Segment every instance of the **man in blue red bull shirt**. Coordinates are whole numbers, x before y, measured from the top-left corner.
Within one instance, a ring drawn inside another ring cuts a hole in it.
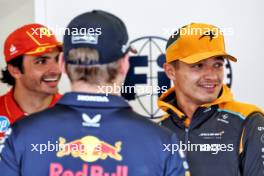
[[[112,87],[122,84],[129,68],[129,53],[131,49],[128,43],[128,36],[125,25],[118,17],[103,11],[93,11],[76,16],[69,24],[64,34],[64,55],[61,55],[61,62],[71,82],[72,92],[66,93],[58,103],[52,108],[30,116],[14,124],[12,129],[7,130],[9,135],[2,148],[0,166],[0,174],[11,176],[67,176],[153,176],[180,176],[189,175],[188,166],[181,151],[168,149],[170,145],[178,145],[178,140],[174,134],[135,113],[128,104]]]

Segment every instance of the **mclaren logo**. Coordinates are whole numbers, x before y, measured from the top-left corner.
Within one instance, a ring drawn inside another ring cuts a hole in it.
[[[210,41],[217,36],[215,34],[213,31],[207,31],[209,32],[205,32],[199,39],[199,40],[205,37],[209,37],[210,38],[209,42]]]

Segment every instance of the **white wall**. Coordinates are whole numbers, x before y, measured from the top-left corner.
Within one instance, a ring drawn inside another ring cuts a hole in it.
[[[188,0],[184,1],[170,0],[159,1],[147,0],[135,0],[131,1],[117,0],[99,0],[95,1],[87,0],[35,0],[35,20],[46,25],[53,28],[58,27],[65,27],[70,20],[75,16],[81,13],[94,9],[102,9],[114,13],[123,19],[127,25],[128,30],[130,34],[130,39],[134,39],[142,36],[151,35],[156,35],[168,38],[169,34],[167,32],[170,28],[171,31],[191,22],[201,22],[210,23],[223,28],[231,28],[235,34],[226,36],[226,47],[229,53],[238,58],[238,63],[232,65],[233,71],[233,85],[232,89],[237,99],[245,102],[252,103],[264,108],[264,82],[263,78],[264,72],[264,52],[262,52],[264,40],[264,36],[263,31],[264,27],[264,23],[263,19],[264,13],[263,9],[264,5],[264,1],[260,0],[204,0]],[[61,92],[69,91],[69,86],[65,78],[60,85]],[[5,26],[10,23],[1,21],[1,26]],[[58,34],[59,38],[62,39],[62,34]],[[1,86],[0,91],[4,91]],[[20,12],[21,16],[25,13]]]
[[[4,42],[8,35],[17,28],[27,23],[31,23],[34,22],[34,0],[0,0],[0,24],[1,28],[0,33],[0,67],[1,69],[5,67],[6,66],[4,58],[3,50],[4,46]],[[6,84],[4,84],[0,83],[0,95],[4,94],[6,92],[8,88]]]

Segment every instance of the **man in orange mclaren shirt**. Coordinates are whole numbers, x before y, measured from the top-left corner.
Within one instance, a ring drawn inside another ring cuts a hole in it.
[[[166,51],[166,62],[163,67],[169,79],[173,82],[174,86],[162,95],[159,99],[158,106],[167,113],[163,118],[159,119],[162,126],[166,126],[178,135],[182,149],[185,153],[190,167],[191,176],[263,176],[264,172],[264,112],[254,105],[239,102],[235,100],[230,89],[223,83],[224,77],[224,63],[226,59],[236,61],[237,59],[226,52],[223,32],[217,27],[209,24],[197,23],[192,23],[181,28],[172,35],[167,42]]]
[[[25,115],[40,111],[52,106],[58,101],[61,96],[58,92],[58,88],[57,86],[61,76],[61,72],[58,63],[58,57],[61,50],[61,43],[57,41],[57,40],[53,33],[45,26],[38,24],[28,24],[19,28],[10,34],[7,38],[4,45],[4,50],[5,60],[7,64],[6,69],[2,71],[2,76],[1,81],[13,87],[10,91],[4,95],[0,97],[0,138],[4,136],[4,133],[8,126],[16,121]]]

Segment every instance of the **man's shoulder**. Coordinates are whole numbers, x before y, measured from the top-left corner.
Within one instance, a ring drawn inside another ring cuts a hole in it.
[[[13,99],[13,89],[12,88],[5,93],[1,95],[0,96],[0,110],[4,109],[8,99]]]
[[[8,93],[5,94],[0,96],[0,116],[4,116],[8,118],[10,121],[9,117],[10,118],[6,108],[6,104],[5,100],[8,94]]]
[[[3,102],[5,97],[8,97],[6,96],[10,93],[8,92],[5,93],[1,95],[0,96],[0,103],[2,103]]]
[[[253,114],[255,113],[259,113],[263,115],[264,115],[264,114],[263,110],[255,105],[246,103],[244,103],[236,101],[229,101],[231,102],[224,103],[220,105],[220,109],[228,111],[239,114],[240,115],[245,118],[249,117]]]
[[[77,118],[77,111],[68,106],[62,106],[58,104],[53,107],[37,113],[31,115],[25,118],[18,121],[14,124],[12,128],[19,137],[17,138],[24,139],[33,135],[32,134],[42,135],[41,132],[48,130],[53,131],[57,131],[59,125],[62,131],[69,127],[69,124],[72,128],[76,128],[76,124],[81,124],[80,121],[81,118]],[[139,138],[142,138],[151,140],[154,135],[158,142],[163,141],[168,141],[172,139],[173,133],[165,127],[161,127],[145,117],[138,114],[132,111],[124,111],[120,111],[116,114],[112,114],[109,116],[104,115],[108,120],[104,122],[102,120],[101,124],[104,128],[110,130],[109,125],[112,129],[115,126],[123,130],[128,131]],[[62,128],[61,124],[64,124]],[[102,125],[106,123],[108,125]]]
[[[1,95],[0,98],[0,106],[1,104],[0,109],[0,113],[2,109],[3,110],[5,106],[3,105],[5,104],[4,100],[7,95],[8,94],[3,94],[5,95]]]
[[[16,122],[13,126],[13,128],[19,129],[19,131],[31,131],[38,130],[38,127],[44,127],[46,123],[47,124],[51,124],[49,126],[55,125],[58,122],[56,121],[61,121],[59,116],[62,114],[69,114],[68,109],[65,108],[60,106],[61,105],[56,105],[52,107],[39,112],[34,113],[24,117],[17,121]],[[53,118],[56,117],[58,118]]]

